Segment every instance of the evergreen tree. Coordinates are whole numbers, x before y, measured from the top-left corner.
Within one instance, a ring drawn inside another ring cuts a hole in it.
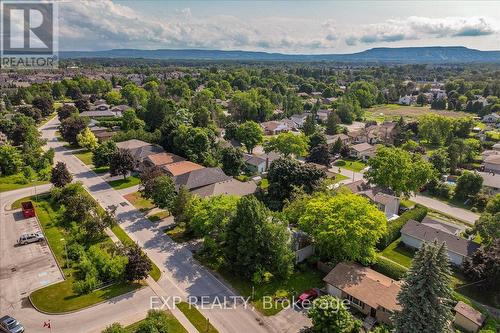
[[[61,162],[58,162],[52,170],[51,177],[51,182],[54,186],[59,187],[64,187],[66,184],[71,183],[72,179],[72,175],[71,174],[68,170],[65,163]]]
[[[313,115],[308,115],[306,118],[305,122],[304,122],[302,130],[305,135],[308,136],[312,135],[316,130],[316,121]]]
[[[436,240],[433,244],[424,244],[416,254],[413,260],[412,265],[407,274],[397,298],[398,303],[402,306],[402,310],[394,315],[394,323],[397,333],[444,332],[451,332],[450,322],[452,321],[453,317],[451,310],[451,296],[450,279],[451,271],[448,260],[447,249],[445,243],[439,245]]]
[[[331,135],[337,134],[338,132],[338,126],[340,122],[340,119],[336,112],[330,112],[327,117],[326,124],[326,134]]]

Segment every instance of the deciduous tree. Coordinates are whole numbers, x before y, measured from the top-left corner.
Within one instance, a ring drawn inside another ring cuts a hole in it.
[[[285,132],[278,134],[280,135],[271,138],[264,146],[264,151],[269,152],[274,151],[279,153],[288,158],[292,154],[298,157],[305,156],[308,150],[308,139],[305,135],[301,134],[294,134],[290,132]]]
[[[248,153],[251,154],[254,148],[263,141],[263,130],[261,126],[257,123],[253,121],[247,121],[240,125],[237,130],[237,140],[241,142],[246,148]]]
[[[309,318],[311,318],[313,324],[312,331],[320,333],[354,333],[359,332],[362,325],[360,321],[355,319],[347,309],[342,300],[331,295],[325,295],[314,300],[313,305],[309,310],[307,314]]]
[[[57,162],[57,163],[52,170],[51,175],[51,182],[54,186],[59,187],[63,187],[70,183],[72,183],[71,182],[73,178],[71,174],[68,170],[65,163],[63,162]]]
[[[79,133],[78,133],[76,138],[77,142],[80,147],[85,148],[90,151],[93,151],[98,145],[98,141],[93,132],[87,127],[86,128]]]
[[[137,162],[128,149],[120,149],[115,153],[113,154],[110,163],[110,174],[113,176],[122,175],[125,180],[128,174],[136,168]]]

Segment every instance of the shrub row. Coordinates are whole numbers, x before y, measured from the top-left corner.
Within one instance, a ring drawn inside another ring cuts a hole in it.
[[[407,221],[412,220],[420,221],[426,216],[427,212],[427,208],[423,206],[417,204],[414,208],[404,213],[398,218],[393,221],[388,223],[388,228],[387,232],[385,236],[381,238],[377,244],[377,248],[382,251],[384,249],[393,242],[400,237],[400,231]]]
[[[372,269],[395,280],[399,280],[403,278],[407,271],[408,270],[404,267],[395,263],[378,254],[376,263],[372,265]]]

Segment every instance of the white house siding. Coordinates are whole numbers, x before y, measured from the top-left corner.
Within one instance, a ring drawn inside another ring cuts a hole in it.
[[[403,233],[402,232],[401,238],[402,242],[408,246],[418,249],[420,248],[423,242],[420,240]],[[450,251],[447,251],[447,252],[450,262],[454,264],[454,265],[461,266],[461,265],[463,261],[464,257],[460,255]]]
[[[308,246],[296,251],[295,252],[296,263],[299,263],[303,261],[309,257],[314,254],[314,248],[312,245],[308,245]]]
[[[341,290],[337,288],[332,285],[326,283],[327,293],[340,299],[342,299],[342,292]]]

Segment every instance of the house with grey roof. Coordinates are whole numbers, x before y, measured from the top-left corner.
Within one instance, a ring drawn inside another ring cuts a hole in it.
[[[207,197],[221,195],[227,195],[244,196],[254,194],[257,188],[256,182],[252,181],[242,182],[233,178],[228,179],[208,185],[192,190],[191,193],[196,194],[201,197]]]
[[[447,248],[447,252],[450,262],[457,266],[461,266],[465,258],[471,257],[476,250],[480,247],[480,245],[472,241],[460,237],[445,231],[440,228],[436,228],[424,223],[424,224],[410,219],[403,227],[401,230],[401,241],[407,246],[417,249],[421,247],[423,243],[433,243],[436,239],[439,244],[446,243]]]
[[[159,145],[155,145],[139,140],[133,139],[125,141],[116,143],[118,149],[125,149],[129,150],[132,155],[138,162],[142,163],[147,156],[156,154],[164,152],[163,148]]]
[[[388,220],[390,220],[398,217],[399,208],[401,199],[391,194],[391,191],[377,187],[373,187],[368,184],[365,180],[359,180],[345,185],[344,186],[348,188],[354,193],[367,197],[371,202],[377,206],[379,210],[383,212]]]
[[[228,176],[223,172],[221,168],[217,167],[210,168],[204,168],[195,170],[173,177],[174,185],[175,183],[176,188],[180,188],[182,186],[186,187],[188,190],[192,191],[197,190],[203,187],[232,179],[232,177]]]
[[[374,156],[376,152],[376,146],[374,146],[370,144],[365,142],[366,143],[361,143],[353,145],[350,147],[349,154],[351,158],[361,159],[361,160],[365,161]]]
[[[248,172],[255,174],[259,174],[267,172],[272,162],[280,157],[280,155],[274,152],[262,154],[261,155],[247,154],[243,154],[243,159]]]

